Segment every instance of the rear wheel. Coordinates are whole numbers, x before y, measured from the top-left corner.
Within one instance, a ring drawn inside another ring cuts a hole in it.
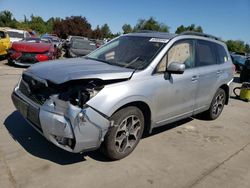
[[[207,119],[213,120],[217,118],[218,118],[222,111],[223,110],[226,99],[226,94],[224,90],[220,88],[219,88],[216,93],[211,103],[209,110],[204,113],[206,114],[204,114]]]
[[[118,160],[123,158],[130,154],[135,148],[139,142],[142,136],[144,128],[144,120],[143,113],[137,107],[131,106],[122,109],[118,111],[111,117],[111,121],[113,121],[115,125],[111,127],[106,135],[103,144],[102,142],[101,150],[107,157],[113,160]]]

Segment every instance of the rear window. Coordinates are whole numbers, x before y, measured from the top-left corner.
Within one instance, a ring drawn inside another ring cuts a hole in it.
[[[224,47],[222,45],[216,44],[215,44],[217,52],[217,62],[220,64],[224,63],[228,61],[228,57],[227,52],[226,52]]]
[[[212,65],[216,64],[216,58],[215,54],[214,47],[213,43],[208,41],[198,40],[197,43],[197,57],[198,61],[197,62],[197,66],[205,66]]]
[[[73,40],[72,41],[72,48],[81,49],[87,49],[92,50],[96,49],[95,43],[94,43],[90,41],[79,39],[75,39]]]

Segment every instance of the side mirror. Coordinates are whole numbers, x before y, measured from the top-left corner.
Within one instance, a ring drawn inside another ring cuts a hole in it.
[[[185,69],[185,64],[181,63],[173,62],[168,65],[170,66],[168,66],[166,71],[173,74],[183,74],[183,73]]]

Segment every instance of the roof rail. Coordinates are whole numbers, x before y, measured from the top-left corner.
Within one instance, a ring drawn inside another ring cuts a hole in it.
[[[185,31],[179,34],[182,35],[192,35],[205,37],[217,40],[221,40],[221,39],[212,35],[207,34],[198,32],[190,31]]]
[[[139,30],[135,32],[138,33],[155,33],[160,31],[150,30]]]

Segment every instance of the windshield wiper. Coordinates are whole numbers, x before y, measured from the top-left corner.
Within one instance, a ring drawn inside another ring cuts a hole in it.
[[[101,62],[112,65],[116,65],[115,64],[101,59],[93,58],[85,56],[83,57],[86,59],[88,59],[97,61]]]

